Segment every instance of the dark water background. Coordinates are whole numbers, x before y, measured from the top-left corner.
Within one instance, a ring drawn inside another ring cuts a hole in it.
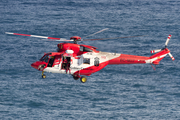
[[[174,120],[180,118],[180,69],[179,60],[180,46],[179,42],[180,34],[180,1],[176,0],[103,0],[67,0],[1,0],[0,3],[0,64],[0,119],[61,119],[147,119],[170,119]],[[175,58],[174,62],[167,56],[162,60],[155,71],[149,64],[145,65],[127,65],[107,66],[102,70],[88,77],[87,83],[83,84],[79,81],[73,80],[72,76],[61,74],[56,74],[46,73],[47,79],[41,79],[41,72],[36,70],[29,65],[36,61],[46,52],[56,51],[56,46],[59,42],[52,42],[46,41],[36,38],[17,36],[5,35],[5,32],[11,32],[68,38],[75,35],[83,37],[105,28],[110,29],[92,37],[93,38],[118,37],[140,35],[149,35],[144,37],[123,39],[113,40],[80,42],[80,44],[85,44],[97,47],[99,51],[114,52],[146,56],[151,56],[150,50],[163,48],[169,33],[172,37],[168,47]]]

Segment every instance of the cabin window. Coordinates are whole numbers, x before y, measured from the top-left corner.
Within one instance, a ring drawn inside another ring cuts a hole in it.
[[[80,51],[84,52],[83,51],[83,46],[80,46]]]
[[[94,59],[94,66],[99,66],[99,58],[97,57],[95,58]]]
[[[83,64],[90,64],[90,58],[84,58],[83,60]]]

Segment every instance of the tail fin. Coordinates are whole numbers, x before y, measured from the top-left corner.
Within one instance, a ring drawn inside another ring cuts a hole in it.
[[[147,61],[150,63],[154,63],[152,64],[158,65],[161,60],[168,54],[174,62],[174,60],[175,60],[171,53],[170,52],[170,51],[167,47],[168,44],[171,37],[171,35],[169,35],[166,41],[165,46],[164,48],[155,50],[152,50],[151,53],[155,53],[157,54],[155,54],[149,57],[151,58]],[[157,53],[155,52],[159,52]]]
[[[161,60],[168,54],[172,55],[170,54],[170,50],[168,48],[164,48],[164,49],[157,53],[151,56],[150,57],[151,63],[156,64],[154,65],[158,65]],[[174,59],[174,57],[170,57],[172,58],[173,61]]]

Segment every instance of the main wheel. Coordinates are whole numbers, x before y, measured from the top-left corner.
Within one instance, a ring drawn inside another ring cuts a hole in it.
[[[45,73],[44,75],[43,73],[42,78],[45,79],[46,77]]]
[[[80,77],[73,76],[74,80],[78,80],[79,78]]]
[[[84,76],[83,75],[80,79],[81,82],[84,83],[87,81],[87,78]]]

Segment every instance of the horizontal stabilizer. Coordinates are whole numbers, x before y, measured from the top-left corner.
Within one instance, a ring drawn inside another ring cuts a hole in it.
[[[151,53],[156,53],[161,51],[161,49],[157,49],[155,50],[151,50]]]

